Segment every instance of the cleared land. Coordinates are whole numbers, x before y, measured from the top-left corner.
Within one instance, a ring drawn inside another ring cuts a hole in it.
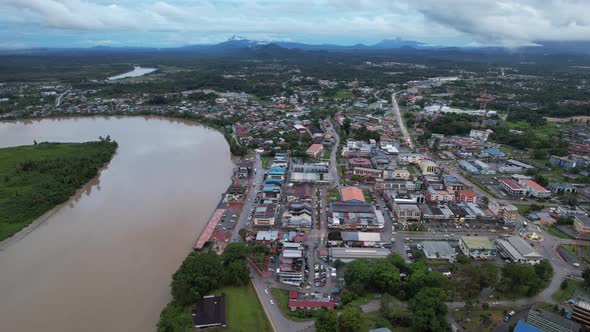
[[[116,142],[97,141],[84,143],[42,143],[29,146],[21,146],[0,149],[0,240],[8,238],[32,222],[44,213],[67,200],[82,186],[97,175],[98,171],[111,159],[117,148]]]

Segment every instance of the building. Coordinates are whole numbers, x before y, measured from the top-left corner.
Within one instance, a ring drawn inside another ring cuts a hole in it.
[[[488,205],[491,212],[495,214],[497,219],[505,222],[506,223],[514,223],[518,215],[518,210],[515,206],[504,201],[491,200]]]
[[[352,261],[356,259],[363,258],[372,259],[385,258],[392,253],[390,250],[382,248],[348,248],[330,247],[329,250],[329,258],[332,262],[339,258],[343,262],[347,263]]]
[[[323,152],[323,146],[320,144],[313,144],[306,150],[306,154],[313,157],[319,157]]]
[[[308,184],[289,183],[285,191],[287,202],[300,201],[305,201],[307,202],[312,200],[313,195],[314,191],[312,185]]]
[[[463,169],[472,174],[478,174],[480,173],[479,169],[469,162],[470,161],[464,160],[460,160],[459,162],[459,166]]]
[[[278,231],[274,230],[261,230],[256,233],[256,244],[261,245],[271,245],[275,243],[278,239],[279,235]]]
[[[304,265],[303,252],[300,244],[290,243],[293,245],[286,245],[288,243],[285,243],[285,247],[281,253],[279,264],[277,271],[279,282],[292,285],[299,286],[304,282]]]
[[[499,238],[497,241],[498,246],[502,251],[505,256],[514,262],[519,263],[524,263],[533,265],[540,263],[543,258],[543,256],[536,252],[531,245],[527,243],[524,239],[518,236],[511,236],[507,238]]]
[[[243,159],[238,163],[237,172],[238,178],[239,178],[243,179],[248,177],[249,176],[253,166],[253,162],[250,160]]]
[[[478,195],[476,193],[471,190],[459,190],[455,192],[456,196],[456,200],[459,202],[469,203],[473,203],[476,204],[477,202]]]
[[[432,202],[454,202],[455,200],[455,196],[453,193],[446,190],[436,190],[432,188],[434,187],[428,187],[428,188],[425,193],[425,197],[427,201]]]
[[[590,217],[586,215],[576,214],[574,217],[574,228],[579,234],[584,235],[590,234]]]
[[[474,129],[470,131],[469,137],[479,140],[483,141],[487,141],[491,133],[493,133],[494,132],[490,129],[484,130],[476,130]]]
[[[411,173],[405,169],[399,170],[398,170],[387,169],[383,170],[383,177],[381,177],[385,180],[410,180],[412,177]]]
[[[290,290],[289,295],[288,306],[290,310],[304,309],[305,310],[316,310],[322,308],[331,309],[335,309],[335,304],[330,297],[325,295],[316,293],[308,294],[300,293],[295,290]]]
[[[254,226],[272,226],[275,224],[275,220],[277,211],[277,206],[274,202],[269,204],[259,204],[256,208],[254,214]]]
[[[402,190],[413,191],[420,190],[422,182],[418,181],[404,181],[390,180],[376,179],[374,187],[377,190]]]
[[[365,202],[365,199],[364,194],[362,190],[356,187],[342,187],[340,191],[341,193],[341,198],[343,202],[355,201],[360,202]]]
[[[514,329],[513,332],[543,332],[543,331],[521,320],[519,320]]]
[[[306,229],[311,228],[312,221],[313,209],[311,205],[307,202],[293,202],[288,205],[283,213],[282,218],[282,225],[287,228]]]
[[[542,331],[547,332],[581,332],[583,327],[579,324],[567,318],[544,309],[536,307],[532,307],[529,311],[527,316],[526,323],[531,325],[537,328]]]
[[[423,158],[422,154],[416,153],[401,153],[403,154],[399,154],[398,159],[400,163],[405,164],[418,164],[421,159]]]
[[[436,174],[438,169],[438,166],[433,161],[429,160],[421,160],[417,163],[420,168],[423,174]]]
[[[496,256],[497,252],[496,248],[488,238],[483,236],[461,236],[459,240],[459,246],[462,252],[467,256],[477,259],[487,259]]]
[[[393,211],[397,220],[400,222],[417,221],[421,221],[421,211],[417,204],[394,204]]]
[[[422,249],[427,259],[438,259],[454,261],[456,257],[456,253],[452,246],[446,241],[422,241],[421,243]]]
[[[573,306],[572,311],[571,319],[582,324],[586,326],[590,326],[590,301],[583,299],[577,299]]]
[[[378,169],[367,168],[361,167],[354,167],[353,170],[353,174],[355,175],[364,177],[369,178],[382,178],[383,174],[383,171]]]
[[[341,234],[342,243],[348,247],[379,247],[384,243],[381,239],[381,233],[375,232],[346,232],[342,231]]]
[[[339,202],[331,203],[330,206],[331,215],[328,221],[328,225],[330,228],[343,229],[357,229],[361,230],[378,229],[382,229],[384,226],[384,218],[381,212],[377,210],[370,204],[353,200],[346,202]]]
[[[369,168],[373,165],[372,164],[370,160],[366,158],[351,158],[350,160],[349,158],[349,163],[350,167],[360,167]]]
[[[553,194],[557,194],[574,193],[576,192],[576,188],[571,184],[567,183],[557,183],[553,182],[555,183],[549,183],[547,187]]]
[[[286,173],[286,169],[282,167],[271,167],[268,172],[267,177],[267,179],[275,179],[283,181],[285,180]]]
[[[537,198],[547,198],[551,196],[551,191],[545,188],[534,181],[529,179],[522,179],[518,182],[522,185],[522,187],[526,189],[529,195],[534,197]]]
[[[219,296],[209,295],[198,300],[192,312],[192,316],[193,324],[195,328],[201,329],[219,326],[222,327],[226,327],[226,316],[225,297],[223,294]]]
[[[527,194],[527,190],[522,186],[515,180],[511,178],[502,178],[499,182],[502,189],[512,196],[524,196]]]
[[[549,162],[553,165],[569,171],[575,168],[576,168],[576,161],[572,160],[567,157],[560,157],[553,155],[549,158]]]

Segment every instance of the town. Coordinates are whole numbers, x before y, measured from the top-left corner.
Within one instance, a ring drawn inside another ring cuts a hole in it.
[[[553,331],[579,331],[590,324],[590,297],[584,285],[589,283],[590,218],[587,211],[590,200],[590,152],[589,115],[531,117],[531,111],[541,108],[530,91],[546,84],[540,76],[521,74],[517,68],[486,68],[485,73],[454,69],[440,70],[417,62],[366,62],[356,67],[366,79],[316,76],[305,65],[260,63],[223,74],[221,89],[203,88],[161,93],[153,92],[134,93],[144,85],[163,84],[177,77],[179,68],[162,67],[144,76],[112,80],[92,80],[81,84],[20,82],[0,84],[1,118],[8,120],[66,116],[165,116],[204,124],[223,132],[237,160],[231,184],[201,234],[195,234],[194,250],[222,253],[228,244],[238,242],[254,249],[246,260],[251,268],[250,279],[275,331],[298,331],[315,327],[318,332],[323,321],[335,318],[324,312],[339,311],[343,317],[349,308],[369,328],[430,330],[426,327],[448,323],[454,331],[479,329],[505,331],[514,328],[557,326]],[[225,326],[225,306],[212,316],[201,312],[222,302],[206,296],[196,305],[193,314],[195,327]],[[224,89],[228,82],[242,82],[267,74],[270,80],[242,89]],[[442,305],[447,309],[419,323],[418,307]],[[564,107],[585,105],[583,100],[560,100]],[[577,88],[588,91],[588,82],[581,78]],[[367,78],[377,70],[381,75],[378,80]],[[427,76],[432,72],[443,72],[444,76]],[[260,92],[264,83],[273,86]],[[405,80],[409,74],[421,78]],[[421,288],[435,293],[422,293]]]

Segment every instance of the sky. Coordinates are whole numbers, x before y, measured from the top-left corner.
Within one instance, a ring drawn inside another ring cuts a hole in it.
[[[359,43],[372,44],[384,39],[399,38],[424,42],[433,45],[460,46],[500,46],[513,47],[531,45],[540,40],[561,41],[590,40],[590,0],[277,0],[165,0],[161,1],[143,0],[0,0],[0,48],[59,47],[128,46],[172,47],[193,44],[209,44],[224,41],[234,35],[261,41],[292,41],[314,44],[329,43],[347,45]]]

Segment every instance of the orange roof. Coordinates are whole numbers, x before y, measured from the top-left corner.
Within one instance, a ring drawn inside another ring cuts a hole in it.
[[[344,187],[342,188],[341,189],[341,193],[342,201],[358,200],[359,201],[365,202],[365,198],[363,193],[361,189],[354,187]]]
[[[322,147],[323,148],[321,144],[312,144],[307,150],[307,152],[310,152],[315,153],[321,151]]]
[[[476,193],[470,190],[460,190],[459,193],[461,196],[466,197],[472,197],[470,198],[478,197]]]
[[[548,190],[534,181],[529,179],[524,179],[520,181],[525,184],[532,189],[540,192],[544,192],[548,191]]]

